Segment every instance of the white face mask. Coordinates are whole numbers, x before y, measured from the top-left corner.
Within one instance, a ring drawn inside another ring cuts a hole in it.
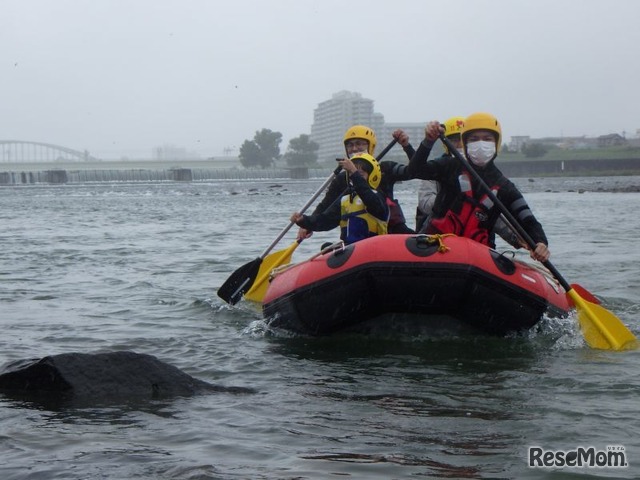
[[[496,147],[495,142],[489,141],[476,141],[467,145],[467,154],[472,163],[479,167],[483,167],[489,163],[496,155]]]

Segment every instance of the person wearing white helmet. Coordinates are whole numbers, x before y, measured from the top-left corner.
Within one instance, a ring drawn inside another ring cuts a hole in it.
[[[470,238],[495,248],[495,237],[494,228],[502,212],[491,200],[472,174],[454,157],[440,157],[436,159],[427,160],[434,143],[445,130],[438,121],[428,123],[425,129],[425,137],[408,165],[413,174],[420,178],[439,181],[440,187],[433,209],[433,214],[426,230],[427,234],[450,233]],[[461,132],[461,137],[463,153],[474,170],[491,189],[500,201],[519,222],[535,243],[535,249],[530,252],[532,258],[545,263],[550,257],[547,238],[541,225],[532,212],[518,188],[502,174],[495,164],[495,160],[499,152],[502,136],[501,127],[496,117],[487,113],[479,112],[466,117]]]
[[[371,237],[387,233],[389,212],[385,196],[382,192],[376,190],[380,184],[382,176],[380,167],[376,159],[368,153],[359,153],[351,158],[347,158],[340,161],[341,166],[349,176],[349,187],[339,202],[335,201],[326,209],[322,212],[310,215],[303,215],[298,212],[293,213],[290,220],[302,228],[309,231],[327,231],[339,226],[341,230],[340,237],[345,244],[350,244]]]

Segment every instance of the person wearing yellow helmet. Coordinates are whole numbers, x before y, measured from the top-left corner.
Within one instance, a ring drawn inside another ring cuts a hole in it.
[[[495,236],[494,229],[501,213],[500,209],[494,204],[475,178],[455,156],[443,156],[432,160],[428,159],[431,149],[441,133],[447,133],[439,121],[428,122],[425,131],[425,137],[410,162],[409,167],[418,178],[436,180],[441,185],[433,207],[433,215],[426,229],[426,234],[450,233],[471,238],[495,248]],[[502,138],[501,126],[496,117],[488,113],[481,112],[472,114],[465,118],[461,133],[462,148],[470,166],[489,187],[500,201],[520,223],[536,244],[535,249],[530,252],[532,258],[544,262],[549,259],[548,241],[542,226],[532,212],[518,188],[502,174],[495,164]]]
[[[369,127],[362,125],[354,125],[347,130],[343,138],[343,142],[347,156],[350,158],[355,154],[365,152],[373,156],[377,143],[377,139],[374,131]]]
[[[424,233],[425,228],[428,224],[439,188],[438,183],[433,180],[422,180],[418,192],[418,205],[416,209],[416,231]],[[443,123],[445,135],[452,143],[456,148],[460,150],[462,145],[461,140],[461,133],[464,122],[464,117],[460,116],[455,116],[448,119]],[[444,156],[454,156],[445,145]]]
[[[367,153],[359,153],[351,158],[345,158],[339,162],[349,178],[349,188],[341,198],[339,202],[335,201],[324,211],[310,215],[303,215],[295,211],[290,218],[291,222],[308,231],[327,231],[339,226],[341,230],[340,237],[345,244],[350,244],[370,237],[387,233],[389,211],[384,194],[377,189],[382,179],[382,174],[379,163],[373,156]]]
[[[382,174],[381,182],[378,189],[385,194],[390,213],[388,225],[388,233],[415,233],[415,231],[408,227],[400,204],[394,197],[393,188],[396,182],[413,179],[408,173],[407,165],[392,161],[381,161],[379,163]],[[372,128],[362,125],[356,125],[349,128],[345,133],[343,140],[347,159],[363,152],[373,156],[377,142],[376,135]],[[312,215],[320,213],[329,207],[335,201],[340,198],[348,187],[348,181],[346,175],[338,175],[330,184],[325,195],[313,211]],[[408,135],[402,130],[398,129],[392,133],[392,137],[401,145],[408,159],[412,157],[415,151],[409,141]],[[313,232],[302,227],[298,233],[298,239],[308,238]]]

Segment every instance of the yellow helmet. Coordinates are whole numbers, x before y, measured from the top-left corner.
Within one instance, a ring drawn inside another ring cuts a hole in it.
[[[459,116],[455,116],[448,119],[444,122],[445,136],[447,137],[458,134],[461,134],[462,130],[464,126],[464,121],[465,121],[464,117]]]
[[[368,174],[368,183],[372,189],[376,189],[379,185],[381,181],[382,174],[380,166],[378,162],[372,155],[365,153],[360,153],[351,158],[351,160],[355,165],[359,161],[365,164],[364,167]]]
[[[501,127],[496,117],[488,113],[478,112],[480,113],[474,113],[465,118],[461,133],[463,146],[466,149],[465,137],[471,132],[477,130],[488,130],[494,133],[496,138],[496,154],[500,150],[502,134]]]
[[[368,141],[368,153],[373,156],[377,141],[375,133],[372,129],[366,126],[360,125],[354,125],[346,131],[344,136],[343,143],[345,143],[349,140],[354,139],[363,139]]]
[[[459,137],[464,126],[464,117],[459,116],[455,116],[450,118],[445,121],[443,125],[445,130],[445,136],[451,139],[456,136]],[[450,154],[449,148],[445,144],[444,149],[447,154]]]

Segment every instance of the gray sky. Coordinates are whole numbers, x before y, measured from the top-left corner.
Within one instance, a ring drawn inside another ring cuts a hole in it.
[[[315,106],[340,90],[355,91],[375,101],[375,108],[389,122],[422,122],[480,111],[493,112],[501,121],[506,141],[511,135],[564,136],[623,133],[632,138],[640,127],[640,0],[397,0],[391,1],[329,0],[0,0],[1,21],[0,36],[0,140],[40,141],[88,151],[101,158],[150,157],[153,146],[174,145],[207,156],[222,155],[224,147],[238,147],[263,127],[283,133],[282,152],[291,138],[310,131]]]

